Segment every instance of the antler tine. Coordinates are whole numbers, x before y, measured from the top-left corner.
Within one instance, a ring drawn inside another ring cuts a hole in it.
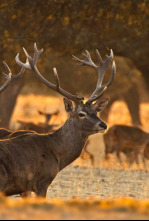
[[[3,64],[6,69],[7,73],[7,74],[11,73],[11,71],[9,67],[6,62],[3,61]]]
[[[101,98],[105,91],[106,91],[107,87],[106,85],[102,90],[100,94],[98,95],[93,96],[95,97],[90,97],[90,99],[85,103],[90,104],[95,101]]]
[[[99,89],[102,83],[103,79],[106,69],[112,60],[114,55],[113,54],[112,48],[111,51],[110,56],[106,56],[105,62],[103,61],[101,57],[99,52],[98,51],[97,49],[96,52],[98,56],[97,55],[99,62],[100,60],[101,66],[98,67],[98,80],[96,90],[95,89],[94,93],[98,93],[98,87]]]
[[[41,54],[43,53],[44,49],[41,49],[40,52],[37,48],[37,44],[35,42],[34,44],[34,56],[33,61],[35,66],[36,64],[38,59]]]
[[[21,77],[22,77],[23,73],[24,75],[25,69],[23,67],[20,72],[18,73],[20,74],[14,75],[16,76],[12,75],[12,81],[17,79]]]
[[[4,74],[6,79],[7,79],[3,86],[1,87],[0,88],[0,94],[8,87],[11,82],[12,78],[11,70],[10,69],[8,65],[4,62],[3,63],[6,69],[7,73],[8,74],[2,73]]]
[[[83,56],[85,56],[85,60],[82,60],[73,55],[72,56],[74,60],[79,62],[80,65],[85,65],[95,69],[96,71],[97,69],[98,68],[92,60],[89,52],[86,50],[86,55],[84,52]]]
[[[99,63],[99,64],[103,64],[104,62],[102,59],[102,58],[98,50],[99,49],[96,49],[96,53]]]
[[[87,102],[88,104],[93,102],[97,100],[103,95],[105,91],[113,82],[115,78],[116,72],[116,65],[114,60],[112,66],[111,78],[109,82],[102,86],[100,88],[101,93],[99,95],[93,94],[89,99]]]
[[[3,73],[5,76],[7,80],[6,81],[2,87],[0,89],[0,94],[8,87],[11,82],[21,77],[23,74],[25,70],[23,67],[20,72],[20,73],[14,76],[15,75],[12,75],[11,69],[9,67],[6,62],[3,61],[3,64],[6,69],[7,74],[5,73]]]
[[[57,71],[57,69],[55,68],[53,68],[55,79],[56,79],[57,91],[59,91],[60,86],[60,82],[59,77]]]
[[[11,81],[11,76],[12,78],[11,73],[9,73],[8,77],[7,75],[7,80],[3,86],[1,87],[0,88],[0,94],[8,87]]]
[[[26,59],[26,63],[21,62],[19,56],[21,54],[18,53],[15,58],[17,64],[23,68],[26,69],[31,70],[31,69],[28,59]]]
[[[20,72],[18,73],[20,74],[14,75],[12,74],[11,70],[6,62],[3,61],[3,65],[5,66],[7,73],[7,74],[4,73],[6,77],[10,74],[8,73],[11,73],[11,81],[13,81],[21,77],[22,77],[23,73],[24,75],[25,68],[22,68]]]
[[[112,60],[114,55],[112,49],[110,51],[110,56],[106,56],[105,61],[103,61],[100,54],[98,50],[96,48],[96,54],[100,65],[98,66],[96,66],[92,60],[89,52],[87,51],[86,50],[86,54],[82,54],[85,56],[85,60],[82,60],[74,56],[73,55],[73,59],[79,62],[81,66],[82,65],[85,65],[91,67],[96,70],[97,70],[98,74],[98,79],[96,88],[87,102],[88,103],[89,103],[93,100],[97,100],[94,98],[99,98],[100,96],[101,95],[97,96],[97,95],[101,90],[103,94],[104,88],[104,87],[108,87],[113,82],[115,75],[115,73],[113,70],[112,73],[111,79],[106,85],[102,86],[100,85],[102,84],[105,72],[108,66]],[[114,68],[112,69],[114,70]],[[115,65],[114,66],[115,68]]]
[[[91,96],[88,101],[89,104],[90,102],[90,101],[95,99],[96,101],[98,98],[97,94],[101,91],[102,91],[105,86],[108,86],[106,87],[110,86],[111,82],[110,84],[111,81],[113,82],[115,74],[112,74],[112,77],[110,82],[107,84],[103,86],[100,85],[102,84],[105,72],[108,66],[112,60],[114,55],[113,52],[112,48],[110,51],[110,56],[106,56],[106,57],[105,61],[103,61],[100,54],[98,50],[96,50],[97,58],[98,56],[98,61],[99,61],[101,65],[99,66],[97,72],[98,70],[98,78],[97,85],[95,90]],[[114,73],[113,70],[112,73]],[[97,99],[94,98],[97,97]]]
[[[60,94],[69,99],[73,101],[77,104],[84,100],[84,97],[79,97],[75,95],[73,95],[66,91],[61,88],[60,87],[60,83],[59,78],[57,72],[57,71],[54,67],[54,73],[56,80],[56,85],[53,84],[47,80],[42,76],[37,68],[36,64],[39,57],[42,54],[43,50],[38,51],[37,46],[38,45],[34,44],[34,57],[32,58],[28,53],[24,47],[23,49],[28,61],[28,63],[22,63],[19,59],[19,53],[16,57],[16,61],[18,64],[19,65],[27,69],[32,70],[43,83],[50,88],[56,91]]]
[[[19,53],[17,54],[15,59],[17,64],[26,69],[31,70],[32,70],[30,63],[31,62],[33,62],[33,65],[36,65],[37,62],[39,57],[43,52],[43,49],[40,50],[40,52],[37,48],[37,44],[35,42],[34,44],[34,56],[32,60],[32,58],[28,53],[26,49],[23,47],[23,50],[27,58],[26,61],[26,63],[21,62],[19,57]]]
[[[112,66],[111,78],[109,82],[103,86],[101,87],[105,87],[105,86],[109,87],[113,82],[115,78],[116,72],[116,65],[114,60]]]

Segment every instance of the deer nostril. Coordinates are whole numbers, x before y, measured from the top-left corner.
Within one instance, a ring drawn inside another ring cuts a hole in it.
[[[107,125],[103,122],[101,122],[100,124],[99,122],[99,126],[106,130],[107,129]]]

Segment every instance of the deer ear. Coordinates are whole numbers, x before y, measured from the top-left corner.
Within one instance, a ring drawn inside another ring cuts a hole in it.
[[[109,100],[108,98],[105,99],[97,101],[95,104],[93,104],[92,108],[98,112],[104,111],[103,110],[106,106],[108,104]]]
[[[68,113],[73,111],[73,102],[72,104],[71,100],[64,98],[63,101],[64,99],[64,103],[66,112],[68,112]]]

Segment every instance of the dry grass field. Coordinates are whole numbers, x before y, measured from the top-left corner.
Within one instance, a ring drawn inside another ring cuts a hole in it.
[[[115,156],[111,157],[110,163],[107,164],[104,160],[104,144],[102,134],[91,136],[89,150],[95,155],[95,165],[93,169],[90,162],[87,158],[85,160],[79,159],[60,173],[53,182],[48,191],[48,201],[34,199],[31,201],[24,201],[17,197],[5,200],[2,196],[0,202],[0,218],[3,219],[82,219],[149,219],[149,201],[144,201],[149,198],[149,172],[139,170],[135,165],[130,169],[128,169],[126,164],[126,169],[122,170]],[[11,124],[12,129],[17,129],[18,125],[17,120],[21,120],[32,121],[36,123],[45,121],[42,116],[38,115],[37,110],[51,112],[58,109],[61,112],[58,117],[53,117],[52,123],[62,125],[67,118],[61,98],[48,97],[31,95],[25,96],[21,95],[18,100]],[[131,123],[129,114],[125,104],[121,102],[117,102],[113,107],[109,119],[108,127],[117,124],[125,124],[130,125]],[[141,117],[143,124],[143,128],[147,131],[149,131],[149,104],[141,104]]]

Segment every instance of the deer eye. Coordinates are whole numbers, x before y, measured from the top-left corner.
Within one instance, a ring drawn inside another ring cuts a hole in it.
[[[79,112],[79,117],[81,117],[82,118],[87,116],[87,113],[83,112]]]

